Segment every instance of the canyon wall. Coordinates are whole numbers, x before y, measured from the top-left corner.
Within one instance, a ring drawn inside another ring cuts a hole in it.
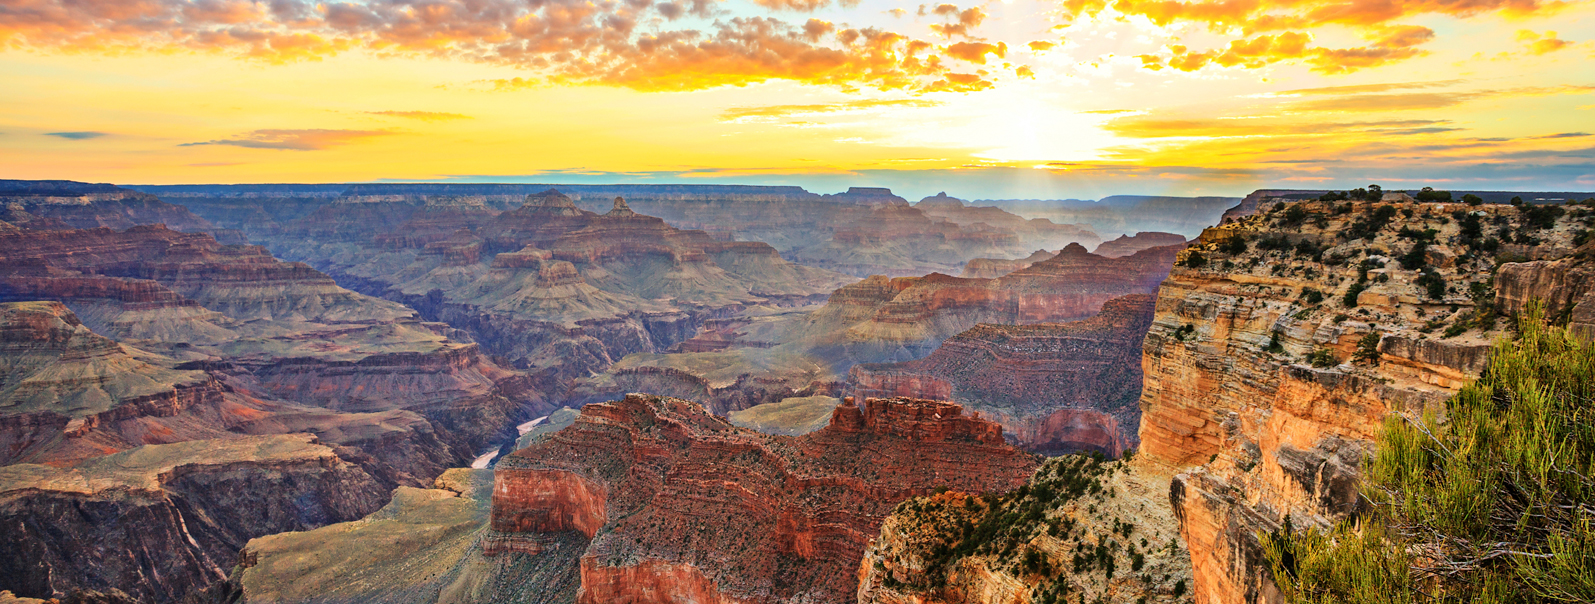
[[[1575,252],[1573,239],[1593,221],[1588,209],[1533,210],[1527,206],[1416,203],[1403,194],[1390,194],[1380,201],[1315,201],[1306,193],[1258,192],[1220,226],[1203,232],[1159,290],[1155,317],[1144,344],[1140,457],[1173,473],[1170,500],[1193,559],[1195,600],[1204,604],[1279,601],[1256,535],[1279,528],[1287,514],[1295,527],[1320,527],[1358,512],[1360,469],[1385,418],[1392,414],[1415,415],[1432,409],[1485,368],[1490,342],[1508,335],[1509,317],[1533,297],[1547,301],[1578,329],[1588,324],[1588,246]]]
[[[368,475],[307,435],[278,435],[145,446],[63,467],[23,464],[0,467],[0,574],[8,590],[24,596],[43,598],[85,597],[106,602],[176,602],[224,578],[248,538],[357,519],[380,508],[387,493]]]
[[[849,372],[848,392],[856,396],[907,396],[953,400],[1000,423],[1022,448],[1042,452],[1094,451],[1114,458],[1138,444],[1141,381],[1140,346],[1153,316],[1153,297],[1144,293],[1110,299],[1096,316],[1078,322],[1023,325],[980,325],[948,339],[926,358],[904,363],[855,365]]]
[[[1020,485],[1037,465],[1033,458],[1004,444],[998,426],[947,402],[909,399],[868,399],[860,406],[849,400],[834,409],[829,426],[799,437],[775,436],[738,428],[684,400],[630,394],[622,400],[586,406],[572,427],[545,437],[499,462],[487,551],[578,558],[581,602],[713,602],[852,601],[858,584],[853,573],[864,545],[896,502],[944,487],[970,492],[1003,491]],[[545,545],[563,534],[589,541],[580,552]]]

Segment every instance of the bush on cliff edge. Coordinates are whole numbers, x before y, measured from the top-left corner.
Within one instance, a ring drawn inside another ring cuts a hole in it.
[[[1485,375],[1446,402],[1448,422],[1429,416],[1418,422],[1398,416],[1388,417],[1366,476],[1362,494],[1373,504],[1370,513],[1326,531],[1292,531],[1288,519],[1283,530],[1263,538],[1276,582],[1289,601],[1304,603],[1521,602],[1595,602],[1595,401],[1595,347],[1575,339],[1567,329],[1545,326],[1542,311],[1536,306],[1522,315],[1518,341],[1497,342]]]

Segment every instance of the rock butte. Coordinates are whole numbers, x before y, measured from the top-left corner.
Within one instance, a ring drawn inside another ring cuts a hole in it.
[[[972,492],[1001,491],[1020,485],[1037,465],[1033,457],[1004,444],[999,427],[948,402],[911,399],[867,399],[861,407],[848,400],[835,408],[828,426],[799,437],[774,436],[739,428],[685,400],[630,394],[622,400],[586,406],[573,425],[507,457],[498,464],[487,553],[541,552],[557,536],[576,534],[588,543],[579,551],[555,548],[538,555],[579,557],[580,602],[706,602],[851,601],[856,589],[855,569],[865,543],[878,531],[879,522],[898,501],[942,487]]]

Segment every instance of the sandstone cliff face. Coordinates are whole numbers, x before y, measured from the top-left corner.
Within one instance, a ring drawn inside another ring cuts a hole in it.
[[[247,539],[266,534],[305,529],[361,517],[379,508],[387,496],[369,476],[305,434],[146,446],[62,468],[25,464],[0,467],[0,588],[28,597],[60,598],[84,591],[125,594],[127,598],[113,601],[175,602],[223,579]]]
[[[1141,452],[1148,460],[1179,472],[1170,486],[1171,502],[1192,555],[1197,602],[1258,602],[1278,599],[1255,535],[1276,528],[1287,513],[1295,526],[1321,526],[1357,511],[1359,469],[1384,418],[1392,413],[1416,414],[1436,404],[1484,369],[1489,344],[1510,321],[1491,322],[1496,310],[1511,312],[1532,296],[1554,301],[1576,317],[1583,294],[1578,259],[1549,259],[1572,251],[1567,243],[1588,212],[1576,208],[1548,228],[1527,227],[1526,211],[1507,206],[1468,207],[1458,204],[1290,201],[1259,191],[1250,216],[1239,212],[1197,240],[1159,291],[1155,319],[1144,344]],[[1496,237],[1540,239],[1538,262],[1497,264],[1492,248],[1502,243]],[[1463,226],[1476,219],[1484,228],[1469,235]],[[1244,252],[1230,242],[1244,237]]]
[[[546,557],[579,557],[580,602],[707,602],[852,601],[857,584],[853,573],[864,545],[895,502],[942,486],[975,492],[1009,489],[1020,484],[1036,465],[1030,456],[1003,444],[999,427],[946,402],[903,399],[870,399],[862,407],[849,402],[837,407],[827,428],[796,438],[762,434],[736,427],[686,401],[633,394],[619,401],[587,406],[572,427],[550,435],[501,461],[497,468],[489,551],[534,553]],[[554,535],[575,534],[590,541],[580,553],[545,546]]]
[[[849,371],[849,391],[856,396],[904,396],[952,399],[997,421],[1026,449],[1048,452],[1093,451],[1115,457],[1139,444],[1136,432],[1140,423],[1140,347],[1153,315],[1153,297],[1137,293],[1107,301],[1097,315],[1083,321],[1016,326],[983,324],[950,338],[926,358],[905,363],[856,365]]]
[[[896,507],[867,547],[859,568],[858,602],[873,604],[1015,604],[1079,602],[1189,602],[1190,559],[1177,533],[1166,495],[1167,476],[1144,464],[1125,461],[1104,463],[1084,456],[1068,455],[1049,459],[1023,487],[1003,494],[973,495],[953,491],[906,501]]]

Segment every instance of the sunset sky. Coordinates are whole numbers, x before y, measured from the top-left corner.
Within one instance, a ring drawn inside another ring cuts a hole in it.
[[[1595,190],[1595,2],[1526,0],[1083,0],[926,4],[881,0],[460,0],[318,3],[305,0],[0,0],[0,176],[140,184],[372,181],[797,183],[819,193],[851,186],[889,186],[912,198],[941,191],[968,199],[1090,197],[1119,193],[1242,194],[1260,187],[1434,186],[1444,188]]]

